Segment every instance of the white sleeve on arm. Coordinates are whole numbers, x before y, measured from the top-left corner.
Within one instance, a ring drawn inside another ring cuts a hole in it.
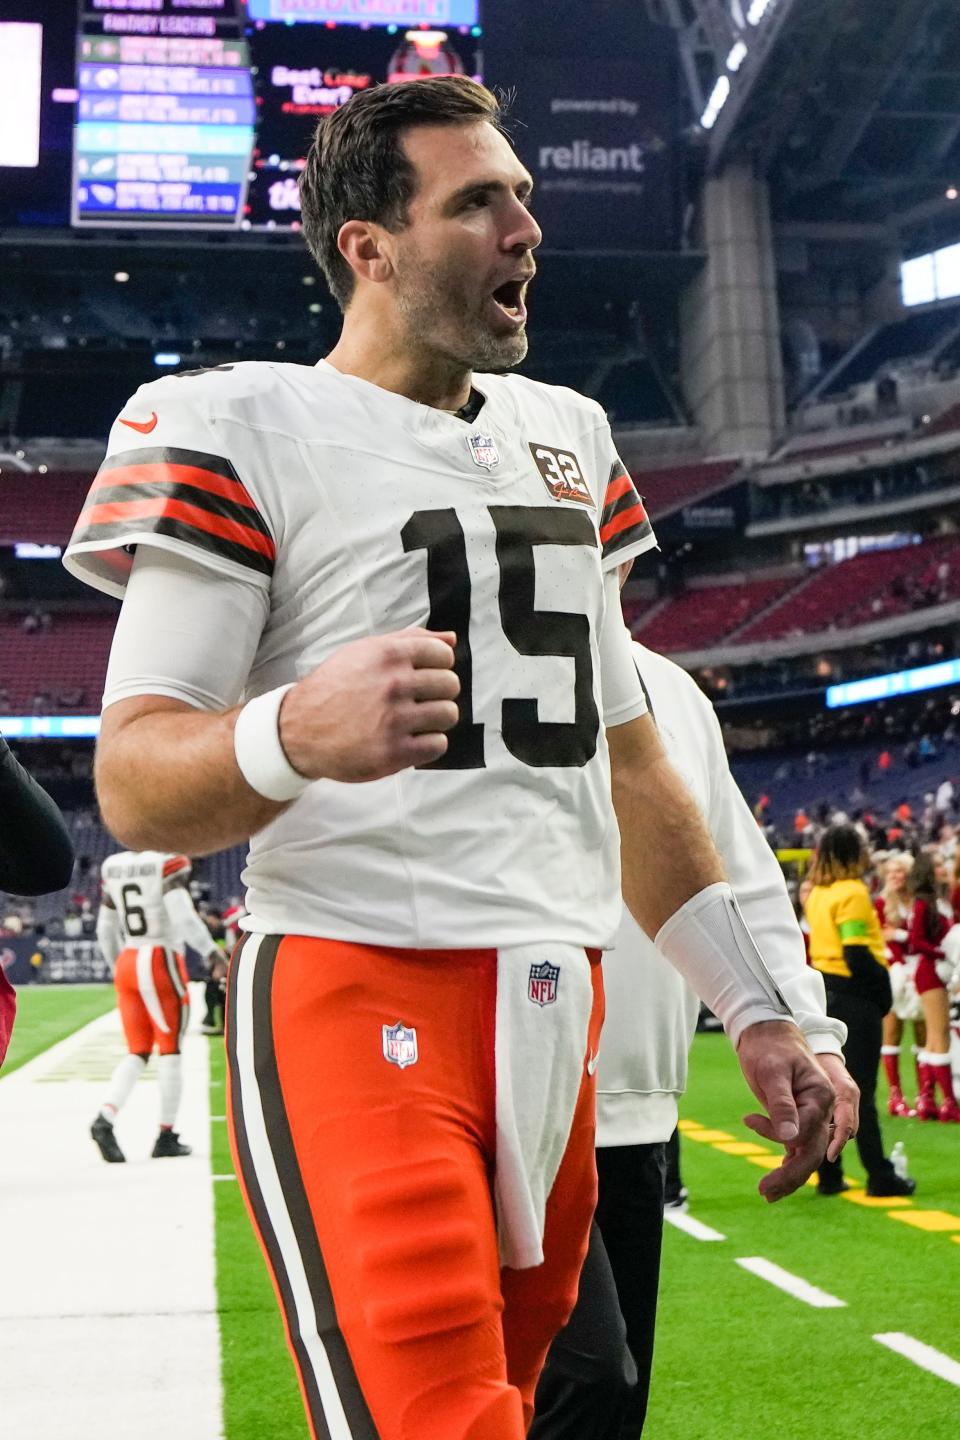
[[[220,952],[210,932],[198,914],[187,890],[181,885],[176,885],[164,894],[164,904],[167,915],[177,936],[199,954],[205,956]]]
[[[790,1007],[811,1049],[816,1053],[832,1053],[842,1057],[842,1045],[846,1038],[846,1025],[826,1015],[823,977],[806,963],[805,948],[779,863],[768,845],[730,771],[719,726],[711,708],[710,753],[713,788],[709,825],[736,899],[765,964]]]
[[[267,592],[240,579],[217,573],[183,556],[147,545],[138,548],[113,640],[102,707],[137,695],[152,694],[178,699],[197,708],[214,711],[228,709],[240,700],[270,608]]]
[[[633,656],[632,640],[623,617],[617,571],[615,567],[604,574],[605,612],[599,640],[603,717],[606,727],[613,727],[643,715],[648,709],[646,697]]]
[[[116,910],[111,906],[102,903],[97,916],[96,937],[98,945],[109,966],[111,973],[114,971],[117,957],[122,947],[119,919]]]

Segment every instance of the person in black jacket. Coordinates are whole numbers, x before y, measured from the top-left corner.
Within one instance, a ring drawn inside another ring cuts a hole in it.
[[[73,871],[74,855],[71,839],[62,815],[50,797],[18,763],[0,734],[0,890],[33,896],[61,889],[69,883]],[[0,1065],[5,1057],[16,1010],[15,992],[0,967]]]
[[[874,1098],[881,1053],[883,1017],[891,1010],[892,1000],[886,946],[876,911],[863,878],[869,857],[860,833],[852,824],[830,826],[821,838],[810,876],[812,886],[806,902],[806,916],[810,930],[810,964],[824,975],[828,1013],[848,1026],[843,1060],[860,1090],[860,1124],[855,1143],[867,1176],[867,1195],[879,1197],[910,1196],[916,1188],[913,1178],[898,1175],[885,1152]],[[839,1159],[823,1161],[819,1168],[818,1194],[831,1197],[849,1188]]]

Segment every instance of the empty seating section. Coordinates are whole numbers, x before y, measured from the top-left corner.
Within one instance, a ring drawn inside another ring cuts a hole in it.
[[[108,655],[116,618],[113,612],[52,612],[49,625],[27,632],[22,614],[0,615],[0,693],[6,713],[25,714],[69,712],[94,714],[99,712]]]
[[[657,469],[634,468],[632,473],[637,488],[644,499],[648,514],[654,520],[696,500],[700,500],[725,488],[740,466],[739,460],[710,460],[691,464],[678,464]]]
[[[867,623],[960,597],[960,538],[945,537],[919,545],[865,553],[818,572],[775,608],[736,634],[737,643],[774,640],[801,634],[813,634]],[[938,573],[940,565],[949,567],[942,579]]]
[[[0,544],[27,541],[39,543],[66,545],[91,483],[90,473],[63,472],[43,474],[12,473],[0,475]]]
[[[924,433],[928,435],[933,434],[944,434],[960,430],[960,401],[949,407],[934,420]]]
[[[699,650],[729,636],[758,611],[765,609],[797,583],[795,576],[697,588],[669,601],[664,608],[658,608],[646,621],[643,617],[631,627],[637,639],[660,651],[671,653]]]
[[[836,372],[824,389],[817,392],[820,396],[837,395],[874,377],[883,367],[908,358],[930,354],[960,325],[960,305],[950,305],[910,315],[882,327]]]

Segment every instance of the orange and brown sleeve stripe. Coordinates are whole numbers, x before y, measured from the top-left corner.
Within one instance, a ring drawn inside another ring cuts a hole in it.
[[[600,538],[604,558],[617,555],[640,540],[647,540],[653,533],[643,502],[623,464],[618,460],[613,464],[605,493],[600,525]]]
[[[165,535],[208,554],[214,554],[269,577],[273,571],[277,551],[268,527],[229,460],[209,454],[173,448],[136,449],[108,457],[100,468],[76,527],[71,544],[109,541],[121,546],[147,534]]]

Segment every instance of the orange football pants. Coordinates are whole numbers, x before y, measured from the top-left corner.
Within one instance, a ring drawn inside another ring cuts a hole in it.
[[[495,1140],[494,1042],[497,962],[496,951],[409,951],[298,937],[247,936],[233,956],[228,992],[229,1118],[236,1171],[276,1286],[314,1440],[346,1435],[352,1440],[521,1440],[532,1418],[534,1391],[550,1342],[573,1310],[596,1197],[594,1146],[595,1080],[584,1070],[567,1148],[547,1204],[542,1266],[523,1270],[500,1269],[492,1192]],[[401,1068],[383,1058],[383,1027],[399,1021],[417,1031],[417,1060]],[[587,1049],[597,1050],[603,1007],[599,953],[591,952],[594,1000]]]
[[[189,997],[188,978],[183,955],[162,945],[125,948],[117,958],[114,979],[123,1030],[130,1054],[150,1055],[155,1046],[160,1055],[178,1054],[189,1016]]]

